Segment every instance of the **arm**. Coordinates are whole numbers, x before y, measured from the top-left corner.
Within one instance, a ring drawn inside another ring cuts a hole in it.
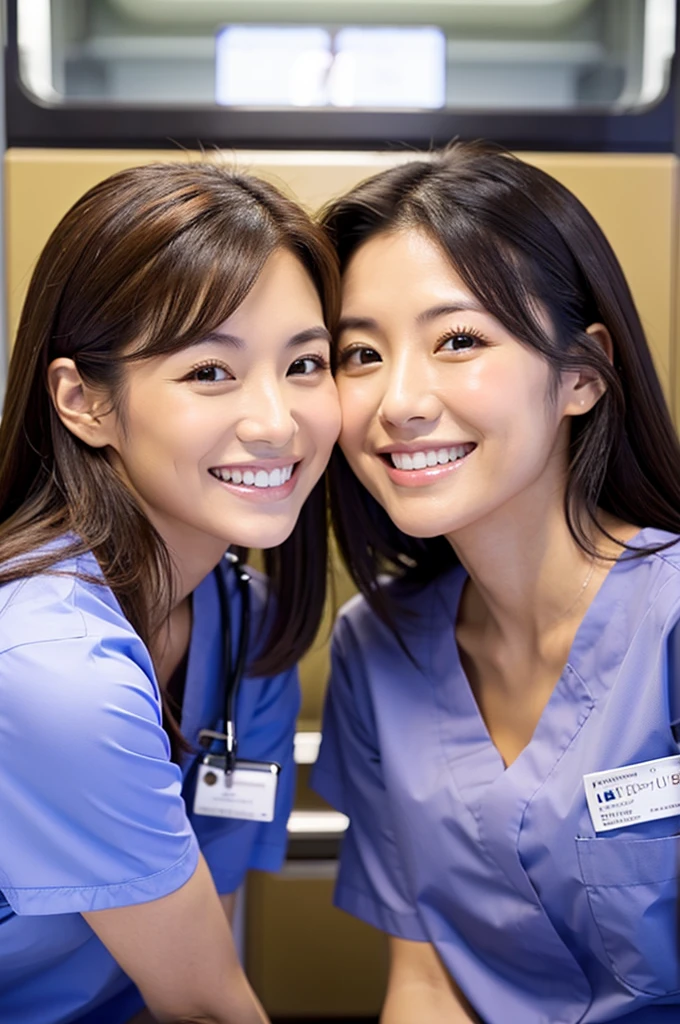
[[[445,1021],[449,1024],[469,1024],[480,1020],[444,968],[432,944],[425,942],[418,942],[389,937],[390,968],[386,998],[380,1020],[382,1024],[437,1024]]]
[[[236,894],[234,893],[220,895],[219,899],[228,922],[231,926],[233,920]],[[145,1008],[128,1021],[127,1024],[157,1024],[157,1019],[152,1016],[148,1009]]]
[[[195,872],[186,884],[168,896],[142,904],[84,913],[85,919],[123,969],[138,987],[152,1016],[163,1024],[266,1024],[267,1018],[251,989],[240,966],[223,906],[216,892],[209,871],[201,857]]]
[[[219,895],[220,902],[230,927],[233,925],[236,897],[236,893],[229,893]]]

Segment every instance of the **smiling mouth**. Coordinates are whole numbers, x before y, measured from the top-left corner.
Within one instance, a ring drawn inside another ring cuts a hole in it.
[[[386,453],[379,456],[389,465],[399,470],[406,471],[429,469],[458,461],[466,457],[476,446],[473,442],[460,445],[447,447],[427,449],[410,452],[394,452]]]
[[[275,468],[269,471],[260,467],[250,469],[242,467],[236,468],[216,467],[208,469],[211,475],[225,483],[229,483],[236,486],[251,487],[262,489],[274,488],[282,486],[290,480],[299,463],[293,463],[286,466]]]

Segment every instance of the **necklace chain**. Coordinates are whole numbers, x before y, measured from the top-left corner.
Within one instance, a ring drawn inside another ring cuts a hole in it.
[[[586,577],[580,588],[578,593],[573,601],[566,610],[566,611],[561,614],[557,621],[560,622],[567,618],[576,606],[591,582],[595,567],[595,557],[593,557]]]

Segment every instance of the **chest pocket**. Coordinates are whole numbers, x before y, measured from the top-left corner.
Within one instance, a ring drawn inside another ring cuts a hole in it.
[[[680,977],[678,895],[678,878],[680,862],[680,834],[668,837],[648,839],[623,837],[576,840],[578,859],[590,906],[614,975],[629,989],[656,996],[674,994],[680,991]]]

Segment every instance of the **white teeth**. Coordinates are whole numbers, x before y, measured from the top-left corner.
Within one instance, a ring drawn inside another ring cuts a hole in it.
[[[251,470],[231,469],[215,469],[211,471],[217,477],[224,482],[229,482],[260,488],[279,487],[288,481],[292,476],[294,464],[286,467],[276,468],[270,472],[264,469]]]
[[[465,445],[461,445],[436,450],[432,449],[410,453],[402,452],[394,452],[390,454],[393,465],[400,470],[417,470],[445,464],[464,458],[467,453]]]

